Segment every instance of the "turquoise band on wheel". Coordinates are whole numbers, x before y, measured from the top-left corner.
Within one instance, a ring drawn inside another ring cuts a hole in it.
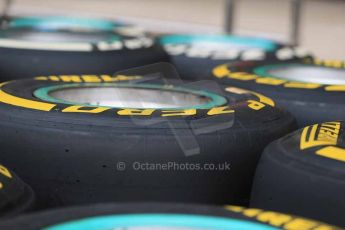
[[[232,45],[237,46],[243,46],[249,48],[254,48],[263,49],[268,51],[272,51],[278,47],[274,42],[267,39],[259,38],[246,37],[242,36],[222,35],[168,35],[161,37],[160,41],[162,45],[167,45],[171,44],[175,45],[180,44],[189,44],[206,42],[211,43],[220,43]]]
[[[67,222],[42,229],[43,230],[99,230],[122,229],[126,229],[131,230],[130,227],[147,227],[145,228],[160,227],[171,228],[171,230],[177,230],[181,229],[186,230],[276,230],[279,228],[271,227],[266,225],[253,222],[228,218],[196,215],[163,214],[134,214],[132,215],[114,215],[95,217],[86,218],[78,220]]]
[[[71,102],[52,97],[50,94],[51,92],[68,88],[93,87],[110,87],[133,88],[148,89],[159,90],[172,91],[186,93],[194,94],[199,96],[206,97],[210,99],[210,101],[205,103],[201,105],[193,106],[186,108],[171,108],[171,110],[178,109],[176,110],[191,109],[208,109],[225,105],[227,103],[227,99],[222,96],[209,92],[202,90],[196,90],[187,88],[177,87],[170,87],[170,85],[165,86],[152,84],[127,84],[105,83],[85,83],[81,84],[77,83],[73,83],[69,84],[57,85],[52,86],[44,87],[38,89],[34,91],[34,96],[44,101],[49,102],[75,105],[76,103]],[[85,104],[79,104],[79,105],[91,107],[98,107],[100,106]],[[107,107],[106,105],[101,107]]]
[[[115,28],[123,25],[110,21],[99,19],[82,18],[66,17],[68,18],[62,17],[23,17],[21,18],[15,18],[9,22],[9,26],[13,28],[26,27],[33,27],[41,29],[55,29],[72,27],[91,28],[107,31],[111,31]]]

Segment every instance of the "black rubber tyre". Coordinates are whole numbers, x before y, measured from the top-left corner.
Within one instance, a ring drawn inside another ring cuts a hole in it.
[[[203,80],[212,78],[212,69],[219,65],[226,63],[248,60],[254,61],[261,60],[270,60],[283,61],[299,59],[308,57],[312,57],[308,52],[299,47],[287,46],[278,43],[271,40],[260,38],[240,36],[230,35],[166,35],[159,38],[159,42],[165,49],[170,56],[171,63],[175,65],[182,79],[189,80]]]
[[[34,194],[31,188],[26,184],[14,173],[2,165],[0,165],[0,218],[6,218],[15,216],[31,210],[34,208],[35,198]]]
[[[91,206],[77,207],[49,211],[20,217],[10,220],[0,222],[0,228],[4,229],[19,230],[25,229],[30,230],[46,229],[49,230],[67,230],[71,229],[78,230],[115,229],[217,229],[246,230],[272,230],[276,229],[297,230],[314,230],[318,229],[333,230],[341,230],[339,228],[315,221],[302,218],[274,212],[255,209],[247,209],[236,206],[229,206],[225,208],[195,205],[155,203],[149,203],[135,204],[131,203],[129,204],[99,204]]]
[[[251,206],[267,209],[280,211],[294,214],[316,219],[340,226],[345,227],[344,213],[345,199],[343,195],[345,192],[345,170],[344,166],[345,160],[345,122],[329,122],[318,125],[310,126],[295,132],[270,144],[265,150],[256,172],[251,201]]]
[[[0,31],[0,82],[10,80],[22,78],[31,78],[43,75],[62,74],[113,74],[120,70],[169,60],[167,56],[161,47],[157,44],[154,39],[143,34],[132,34],[129,26],[120,24],[110,21],[103,21],[91,19],[71,19],[70,23],[67,18],[51,18],[47,17],[42,19],[38,18],[20,18],[9,22],[9,27]]]
[[[295,119],[288,113],[274,107],[274,102],[259,94],[229,87],[220,87],[221,92],[196,86],[160,85],[154,81],[129,85],[124,83],[132,77],[116,76],[58,76],[10,82],[2,85],[0,93],[0,129],[1,160],[11,166],[17,166],[18,172],[35,190],[40,200],[50,205],[55,202],[62,205],[109,201],[109,200],[122,201],[128,200],[169,201],[215,203],[248,203],[252,179],[257,161],[264,147],[269,143],[295,129]],[[207,99],[207,103],[201,107],[185,107],[179,110],[159,109],[128,109],[76,104],[58,101],[49,95],[59,89],[110,87],[120,88],[122,83],[122,88],[146,89],[161,92],[181,92]],[[167,170],[135,169],[135,162],[155,164],[175,164]],[[211,165],[213,169],[208,169],[207,164]],[[121,168],[126,163],[127,169]],[[39,170],[31,169],[39,166]],[[80,83],[67,83],[71,81]]]
[[[342,77],[335,75],[335,73],[323,73],[323,71],[333,71],[339,74],[345,75],[345,66],[344,62],[334,61],[323,61],[306,59],[304,62],[278,63],[271,62],[267,63],[263,62],[245,62],[219,66],[213,70],[213,75],[223,83],[257,91],[273,98],[277,103],[277,105],[288,110],[296,117],[299,127],[304,127],[312,124],[341,119],[345,118],[345,89],[344,85],[336,84],[337,85],[319,83],[319,81],[330,81],[330,77],[334,81],[341,81]],[[269,72],[274,69],[285,71],[296,67],[309,70],[301,77],[296,77],[294,73],[290,74],[284,74],[289,78],[295,77],[297,79],[293,80],[281,78]],[[322,77],[313,83],[312,77],[318,77],[319,73]]]

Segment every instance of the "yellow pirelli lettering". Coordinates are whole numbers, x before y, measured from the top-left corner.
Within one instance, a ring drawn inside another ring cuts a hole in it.
[[[54,81],[60,81],[60,78],[57,76],[49,76],[49,80]]]
[[[265,96],[261,94],[251,91],[249,92],[251,93],[258,97],[259,101],[263,103],[271,106],[274,107],[275,105],[274,101],[268,97]]]
[[[237,72],[233,73],[230,73],[228,76],[228,78],[240,80],[245,81],[254,80],[258,78],[258,76],[253,74],[249,74],[244,72]]]
[[[101,79],[105,82],[109,82],[116,81],[115,78],[109,75],[101,75]]]
[[[266,224],[288,230],[329,230],[334,229],[329,225],[310,220],[292,216],[291,215],[279,213],[271,211],[264,211],[260,209],[250,208],[245,208],[237,206],[225,206],[224,208],[230,211],[243,214],[245,216]]]
[[[89,113],[94,114],[101,113],[105,111],[111,109],[109,108],[103,107],[99,107],[93,108],[82,106],[75,105],[66,108],[62,110],[62,112],[69,113]]]
[[[148,116],[152,115],[155,110],[156,109],[122,109],[117,112],[118,115],[125,116]]]
[[[109,75],[100,75],[101,79],[105,82],[109,82],[124,81],[135,80],[142,79],[142,76],[132,76],[118,75],[113,77]]]
[[[40,102],[32,100],[25,99],[11,95],[5,92],[0,89],[0,102],[11,105],[20,107],[38,110],[45,111],[49,111],[55,107],[56,105],[57,104],[53,104],[44,102]],[[3,86],[5,84],[4,82]],[[0,88],[2,86],[1,84]]]
[[[82,75],[81,78],[82,78],[84,82],[91,83],[97,83],[102,81],[101,78],[100,78],[96,75]]]
[[[345,63],[344,61],[336,60],[327,60],[315,59],[314,58],[313,63],[316,65],[328,67],[335,68],[343,68],[345,67]]]
[[[241,213],[245,208],[243,207],[231,205],[226,205],[224,208],[230,211],[236,212],[237,213]]]
[[[226,208],[224,209],[238,213],[241,213],[246,216],[251,218],[256,217],[260,212],[261,214],[262,210],[253,208],[246,208],[238,206],[228,205],[224,207]]]
[[[48,77],[42,76],[38,76],[33,79],[38,80],[40,80],[45,81],[43,80],[48,80]]]
[[[284,214],[277,213],[268,211],[260,213],[257,217],[256,217],[258,221],[265,223],[267,223],[271,225],[279,227],[280,226],[282,226],[288,222],[292,220],[292,217],[288,215]]]
[[[252,218],[257,216],[263,211],[259,209],[249,208],[248,209],[244,209],[242,212],[242,214],[248,217]]]
[[[336,145],[338,140],[341,125],[340,122],[329,122],[318,125],[308,126],[302,130],[300,144],[300,149],[302,150],[313,147],[325,145]]]
[[[322,65],[323,63],[324,62],[320,59],[316,59],[318,58],[314,59],[314,64],[317,65]]]
[[[12,177],[12,175],[8,169],[2,165],[0,165],[0,173],[6,177],[11,179]],[[1,190],[4,186],[3,183],[0,182],[0,188]]]
[[[248,103],[248,107],[252,109],[257,111],[263,109],[266,105],[260,102],[253,100],[249,100],[247,101]]]
[[[52,81],[71,82],[77,83],[84,82],[89,83],[108,82],[125,81],[141,79],[143,77],[141,76],[131,76],[119,75],[112,77],[114,76],[106,75],[100,75],[85,74],[81,75],[61,75],[57,76],[53,75],[47,77],[45,76],[40,76],[33,78],[36,80],[48,80]]]
[[[325,87],[325,91],[345,91],[345,85],[330,85]]]
[[[162,115],[163,117],[178,116],[189,116],[196,115],[196,109],[189,109],[185,110],[163,110],[162,113],[163,113]]]
[[[212,116],[213,115],[225,114],[234,113],[235,111],[229,108],[231,107],[227,106],[224,106],[222,107],[216,107],[209,110],[207,114],[208,115]]]
[[[273,85],[275,86],[283,84],[287,82],[286,80],[279,79],[267,77],[263,78],[260,78],[256,79],[256,83],[260,84]]]
[[[345,162],[345,149],[334,146],[327,146],[317,151],[316,154],[327,158],[333,159],[339,161]]]
[[[271,106],[274,107],[275,105],[274,101],[270,98],[256,92],[242,89],[233,87],[226,87],[225,90],[232,93],[241,94],[252,94],[258,98],[260,102]]]
[[[9,178],[12,178],[12,176],[10,172],[7,168],[2,165],[0,165],[0,173],[5,176]]]
[[[344,62],[343,61],[335,60],[324,60],[323,63],[324,66],[329,67],[338,68],[342,68],[344,66]]]
[[[284,225],[284,229],[293,230],[309,230],[313,229],[319,224],[314,221],[298,218],[297,218]]]
[[[230,72],[228,69],[226,64],[222,65],[221,65],[213,69],[213,75],[218,78],[223,78],[227,76]]]
[[[76,75],[60,75],[60,80],[64,82],[73,82],[78,83],[82,82],[82,78],[81,80],[80,76]]]
[[[316,89],[321,87],[323,85],[319,84],[312,83],[296,82],[289,82],[284,84],[284,87],[289,88],[294,88],[311,89]]]

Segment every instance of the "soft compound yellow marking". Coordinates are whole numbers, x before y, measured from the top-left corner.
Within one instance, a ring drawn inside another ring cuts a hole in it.
[[[247,93],[255,95],[257,98],[258,96],[259,101],[263,103],[271,106],[274,107],[275,105],[274,101],[270,98],[256,92],[242,89],[233,87],[227,87],[225,90],[229,92],[235,93],[238,94],[247,94]]]
[[[0,165],[0,173],[9,178],[12,178],[12,176],[10,172],[7,168],[2,165]]]
[[[338,69],[343,68],[345,67],[345,63],[344,61],[334,60],[326,60],[314,59],[314,64],[321,66],[329,67],[338,68]]]
[[[52,81],[60,81],[60,78],[56,76],[49,76],[49,79]]]
[[[254,217],[258,216],[262,211],[263,210],[253,208],[249,208],[242,211],[242,212],[245,216],[253,218]]]
[[[304,128],[301,134],[300,147],[301,151],[302,150],[313,147],[325,145],[336,145],[338,140],[341,125],[340,122],[328,122],[318,125],[318,124]],[[309,137],[307,136],[310,129],[310,132]]]
[[[6,84],[10,82],[2,82],[4,83],[0,83],[0,87],[1,87]]]
[[[331,86],[326,86],[325,89],[327,91],[345,91],[345,85],[329,85]]]
[[[165,114],[162,114],[163,117],[176,116],[189,116],[196,115],[197,112],[196,109],[189,109],[185,110],[164,110],[161,112]]]
[[[270,224],[270,225],[278,227],[283,225],[287,223],[292,220],[292,217],[288,215],[284,214],[277,213],[269,211],[265,212],[263,212],[257,215],[257,220],[261,222]]]
[[[78,113],[90,113],[95,114],[103,112],[110,109],[110,108],[101,107],[93,108],[88,108],[87,106],[85,110],[85,106],[81,106],[75,105],[76,106],[71,106],[66,108],[62,110],[62,112],[71,113],[69,112]]]
[[[55,107],[57,105],[55,104],[54,104],[43,102],[34,101],[34,100],[25,99],[11,95],[5,92],[0,89],[0,102],[11,105],[21,107],[38,110],[45,111],[49,111]],[[0,85],[0,87],[1,87],[8,83],[4,83]]]
[[[252,109],[257,111],[263,109],[266,105],[260,102],[253,100],[249,100],[247,101],[248,103],[248,107]]]
[[[336,160],[340,161],[345,162],[345,149],[334,146],[330,146],[323,148],[317,151],[316,154],[321,156]]]
[[[82,75],[82,78],[84,82],[97,83],[103,81],[96,75]]]
[[[324,63],[324,65],[328,67],[341,68],[343,66],[343,62],[342,61],[330,60],[325,60]]]
[[[256,79],[256,83],[261,84],[269,85],[273,85],[275,86],[280,85],[288,81],[280,79],[279,79],[268,77],[263,77],[265,78],[260,78]]]
[[[232,113],[236,112],[228,107],[230,106],[224,106],[222,107],[217,107],[213,108],[208,111],[207,115],[215,115],[224,114]]]
[[[282,229],[291,230],[331,230],[336,228],[329,225],[310,220],[292,216],[287,214],[285,214],[269,211],[265,211],[260,209],[250,208],[245,208],[237,206],[225,206],[224,208],[230,211],[243,214],[245,216],[256,220],[260,222],[268,224]]]
[[[314,59],[314,64],[318,65],[322,65],[323,63],[324,62],[320,59]]]
[[[233,73],[230,73],[228,76],[229,78],[234,79],[245,81],[254,80],[258,78],[258,76],[254,74],[250,74],[243,72],[237,72]]]
[[[109,82],[126,81],[141,79],[142,79],[142,76],[132,76],[118,75],[114,77],[113,77],[109,75],[92,75],[85,74],[83,75],[63,75],[55,76],[57,75],[43,76],[39,76],[33,79],[38,80],[42,80],[42,81],[46,80],[62,82],[72,82],[79,83],[83,82],[88,83]]]
[[[245,72],[231,72],[228,68],[227,64],[223,64],[213,69],[213,76],[218,78],[222,78],[226,77],[230,79],[234,79],[244,81],[248,81],[255,80],[257,84],[263,84],[268,85],[277,86],[281,85],[286,88],[312,89],[317,89],[323,87],[325,91],[345,91],[345,85],[326,85],[314,83],[307,83],[303,82],[289,81],[272,77],[263,77],[253,74]],[[341,61],[327,60],[323,61],[319,60],[314,60],[313,63],[308,63],[332,68],[345,68],[345,62]]]
[[[318,230],[324,229],[324,230],[328,229],[328,230],[333,228],[330,228],[330,226],[317,226],[320,224],[314,221],[300,218],[296,218],[291,221],[287,223],[284,225],[284,229],[291,230],[315,230],[320,229]]]
[[[323,85],[314,83],[294,82],[289,82],[284,84],[284,87],[289,88],[294,88],[311,89],[316,89],[321,87]]]
[[[124,116],[148,116],[152,115],[152,113],[156,110],[154,109],[122,109],[124,110],[120,110],[116,113],[119,115]]]
[[[1,190],[4,186],[2,185],[4,184],[0,182],[0,188]]]
[[[132,76],[118,75],[114,77],[107,75],[101,75],[102,80],[106,82],[110,82],[123,81],[136,80],[144,78],[141,76]]]
[[[260,102],[264,103],[273,107],[275,106],[275,104],[273,100],[268,97],[267,97],[263,95],[252,91],[247,91],[253,94],[258,97]]]
[[[314,138],[317,129],[317,125],[312,125],[314,126],[304,128],[302,131],[301,136],[300,145],[300,149],[303,150],[307,148],[309,148],[310,144],[309,143],[309,139],[315,139]],[[307,134],[310,128],[313,130],[310,133],[310,134],[309,138],[307,138]]]
[[[78,83],[83,82],[81,78],[79,77],[81,76],[75,75],[60,75],[60,79],[64,82],[73,82]]]
[[[231,205],[226,205],[224,208],[230,211],[237,212],[238,213],[242,212],[245,208],[243,207]]]
[[[44,76],[39,76],[34,78],[36,80],[48,80],[48,78]]]
[[[226,75],[230,73],[230,71],[228,69],[226,64],[222,65],[221,65],[213,69],[213,73],[215,77],[216,76],[218,78],[222,78],[226,76]]]

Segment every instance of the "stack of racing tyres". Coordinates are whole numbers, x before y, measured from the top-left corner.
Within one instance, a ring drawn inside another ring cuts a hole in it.
[[[119,22],[96,19],[55,17],[14,17],[2,21],[0,35],[0,229],[91,230],[124,229],[199,229],[268,230],[275,229],[308,230],[328,230],[345,228],[345,120],[345,76],[345,61],[320,60],[301,48],[282,44],[267,39],[229,35],[209,35],[171,34],[155,36],[134,26]]]

